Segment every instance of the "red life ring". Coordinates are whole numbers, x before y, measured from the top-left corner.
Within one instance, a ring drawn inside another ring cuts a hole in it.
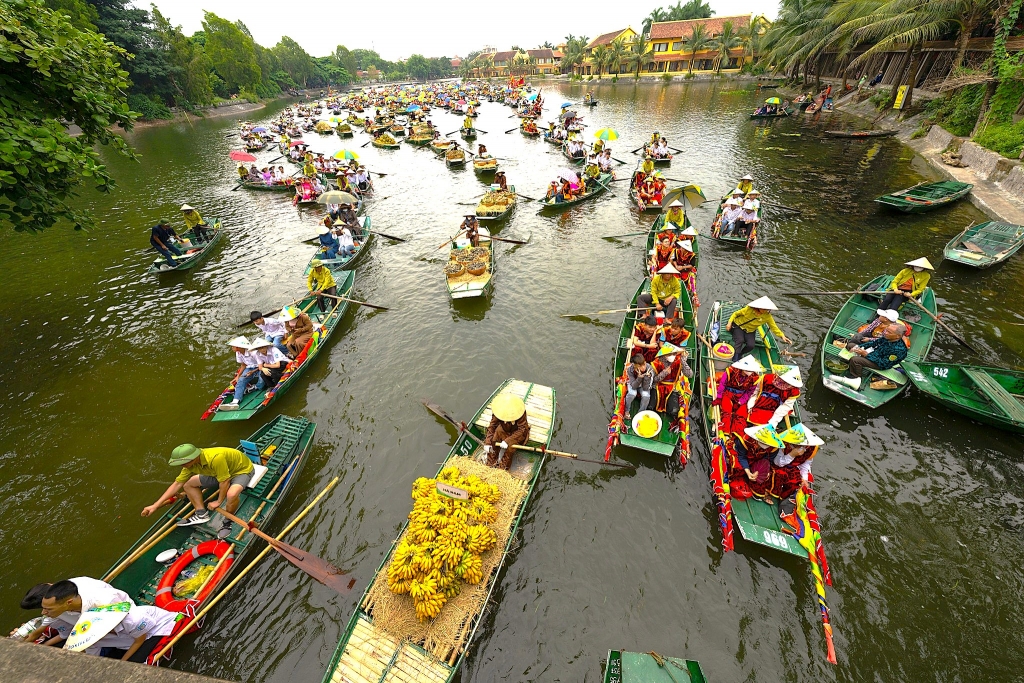
[[[179,575],[186,567],[201,556],[214,554],[219,560],[232,550],[232,543],[220,540],[208,540],[181,554],[165,572],[161,578],[154,597],[154,604],[158,607],[171,611],[182,612],[190,602],[196,601],[201,603],[217,586],[230,569],[233,559],[230,557],[221,564],[200,594],[186,599],[175,598],[173,594],[173,586]]]

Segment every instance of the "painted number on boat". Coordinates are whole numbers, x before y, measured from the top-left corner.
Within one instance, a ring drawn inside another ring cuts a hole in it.
[[[944,367],[934,367],[933,370],[933,375],[937,377],[945,379],[948,378],[949,369]]]
[[[789,549],[788,538],[786,535],[776,531],[767,529],[763,529],[763,538],[765,543],[772,546],[785,550]]]

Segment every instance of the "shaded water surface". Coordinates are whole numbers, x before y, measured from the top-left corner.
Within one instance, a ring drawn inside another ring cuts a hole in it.
[[[426,396],[467,420],[502,379],[512,376],[554,386],[559,394],[554,448],[600,458],[611,406],[610,377],[619,318],[565,319],[558,314],[624,307],[642,277],[640,240],[601,240],[650,223],[630,210],[624,186],[557,219],[539,216],[524,202],[500,235],[531,239],[527,246],[498,245],[494,295],[489,302],[455,306],[446,297],[438,247],[484,187],[471,170],[449,171],[426,150],[357,148],[371,169],[387,173],[369,210],[376,228],[412,238],[405,244],[377,241],[356,274],[355,296],[393,307],[391,312],[350,311],[327,352],[267,414],[245,424],[200,422],[198,417],[227,382],[235,363],[225,344],[252,308],[275,309],[300,293],[318,213],[294,208],[280,194],[232,191],[232,118],[143,129],[129,136],[142,163],[109,159],[120,186],[113,195],[83,194],[99,225],[87,234],[52,228],[41,235],[0,234],[0,386],[0,499],[5,502],[0,532],[0,622],[21,623],[17,602],[28,585],[83,574],[99,576],[147,526],[138,511],[158,496],[174,475],[165,458],[178,442],[231,445],[278,412],[305,416],[319,424],[315,451],[273,526],[280,528],[332,477],[342,478],[338,487],[288,538],[352,571],[365,587],[409,510],[411,481],[434,472],[454,437],[419,405]],[[620,449],[615,456],[638,465],[636,473],[556,460],[548,463],[526,514],[521,536],[464,672],[464,681],[598,681],[608,647],[698,658],[713,681],[952,681],[1017,679],[1024,655],[1015,631],[1024,607],[1020,438],[974,424],[911,392],[879,411],[869,411],[824,389],[812,361],[841,299],[784,297],[781,291],[848,290],[921,254],[938,264],[944,242],[982,215],[967,202],[923,217],[881,212],[870,199],[928,178],[927,165],[895,140],[826,141],[820,131],[858,122],[797,117],[764,127],[746,119],[762,96],[735,84],[598,85],[599,107],[585,113],[587,123],[620,131],[613,153],[632,167],[632,153],[654,127],[683,151],[666,175],[701,184],[709,198],[723,195],[745,171],[753,174],[767,201],[803,209],[799,215],[767,211],[758,249],[751,255],[705,240],[698,283],[703,302],[772,295],[807,382],[803,415],[828,444],[814,464],[825,545],[836,584],[829,591],[839,666],[828,665],[807,563],[744,543],[723,555],[707,478],[706,451],[694,423],[694,460],[683,470],[656,457]],[[359,596],[339,597],[279,559],[271,559],[219,605],[202,633],[179,648],[174,666],[235,681],[319,681]],[[945,263],[933,279],[941,312],[984,353],[976,359],[940,334],[930,356],[942,360],[1016,366],[1024,343],[1019,287],[1024,261],[1018,257],[997,269],[972,272]],[[188,274],[148,276],[147,227],[162,216],[175,217],[183,200],[222,220],[229,233],[202,267]],[[528,197],[541,194],[562,159],[549,145],[502,131],[517,125],[508,108],[485,103],[478,123],[511,182]],[[583,86],[545,86],[551,104],[582,98]],[[313,148],[329,152],[366,142],[360,133],[353,141],[311,136]],[[705,235],[715,211],[711,202],[691,214]],[[458,118],[439,111],[433,118],[443,132],[459,128]],[[280,103],[253,116],[271,117]]]

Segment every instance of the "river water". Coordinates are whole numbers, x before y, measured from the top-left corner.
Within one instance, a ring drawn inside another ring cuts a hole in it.
[[[335,475],[339,487],[290,534],[289,541],[336,562],[361,579],[356,594],[341,598],[278,558],[267,561],[215,610],[202,633],[177,649],[174,667],[243,682],[319,681],[358,598],[409,511],[411,481],[436,470],[454,436],[419,404],[427,396],[467,420],[501,381],[512,376],[556,387],[559,412],[552,447],[594,458],[604,453],[618,315],[572,320],[558,314],[622,308],[640,281],[640,240],[603,240],[650,223],[630,210],[624,186],[557,219],[539,216],[523,203],[500,235],[531,239],[527,246],[499,245],[494,294],[489,303],[453,306],[446,297],[438,247],[483,187],[471,170],[450,172],[425,149],[357,149],[372,170],[386,172],[370,210],[375,228],[412,238],[404,244],[377,241],[356,274],[355,296],[392,307],[390,312],[349,311],[329,349],[270,413],[245,424],[200,422],[199,416],[231,376],[235,362],[225,344],[252,308],[274,309],[300,292],[318,212],[297,210],[280,194],[232,191],[235,119],[222,118],[139,130],[127,137],[141,156],[138,164],[107,156],[120,188],[108,197],[87,189],[81,200],[99,219],[90,233],[55,228],[38,235],[0,233],[0,368],[0,500],[4,501],[0,538],[0,620],[13,626],[27,618],[16,603],[32,583],[84,574],[100,576],[149,525],[138,514],[173,478],[166,457],[176,444],[232,445],[278,412],[305,416],[319,424],[315,451],[273,525],[278,529]],[[803,209],[800,215],[766,211],[759,247],[751,254],[709,241],[702,242],[699,289],[705,312],[712,301],[769,295],[781,306],[777,319],[803,357],[805,419],[828,443],[814,463],[824,540],[835,583],[828,593],[839,665],[829,666],[807,562],[739,541],[735,552],[723,555],[695,405],[693,462],[682,470],[655,456],[620,449],[615,456],[639,466],[634,473],[557,460],[548,463],[524,518],[519,547],[510,560],[464,672],[463,681],[599,681],[606,651],[611,647],[698,658],[712,681],[896,681],[1019,680],[1024,648],[1015,633],[1024,604],[1020,439],[951,414],[912,390],[879,411],[869,411],[823,388],[813,360],[841,299],[781,297],[792,290],[848,290],[921,254],[939,264],[942,244],[982,214],[966,202],[922,217],[882,212],[870,199],[931,177],[925,162],[892,138],[849,142],[821,138],[827,127],[864,125],[837,114],[757,125],[746,117],[762,97],[742,84],[633,84],[627,81],[595,87],[600,104],[585,121],[620,131],[613,154],[624,162],[654,127],[683,151],[666,175],[700,184],[710,199],[724,194],[743,173],[752,172],[766,200]],[[1024,343],[1019,287],[1024,261],[1019,257],[992,271],[969,271],[945,263],[932,278],[941,312],[983,352],[976,358],[940,333],[930,357],[955,362],[1016,366]],[[188,274],[149,276],[147,228],[163,215],[174,219],[183,200],[224,221],[229,234],[202,267]],[[506,107],[485,103],[478,124],[512,184],[529,197],[542,193],[562,159],[544,142],[502,132],[517,124]],[[583,97],[583,85],[544,87],[550,106]],[[366,141],[361,133],[352,141],[312,136],[313,148],[329,152]],[[705,235],[715,210],[712,201],[690,215]],[[433,118],[444,133],[460,126],[458,118],[438,111]],[[270,118],[280,103],[251,116]]]

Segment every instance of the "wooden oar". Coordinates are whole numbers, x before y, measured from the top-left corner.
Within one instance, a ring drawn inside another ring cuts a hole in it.
[[[284,158],[285,155],[282,155],[266,163],[271,164],[283,158]]]
[[[637,469],[635,465],[606,462],[602,460],[597,460],[582,458],[575,454],[543,448],[534,447],[523,445],[517,445],[513,444],[508,447],[515,449],[548,454],[557,457],[565,458],[583,462],[588,462],[603,465],[632,469]]]
[[[377,231],[373,230],[366,230],[371,233],[379,235],[388,239],[400,242],[408,242],[408,239],[402,238]],[[381,199],[386,199],[386,197]]]
[[[615,309],[599,311],[595,313],[579,314],[563,314],[559,316],[565,318],[587,316],[629,312],[655,310],[655,307],[636,307],[638,308]]]
[[[241,570],[223,590],[207,602],[191,621],[195,623],[204,617],[224,596],[232,588],[261,560],[271,551],[271,546],[267,545],[242,571]],[[275,539],[279,540],[296,526],[329,491],[335,487],[340,478],[335,477],[317,496]],[[153,661],[157,661],[191,629],[187,627],[180,630],[177,635],[172,638],[168,644],[153,656]],[[348,584],[349,590],[356,583],[353,577]]]
[[[447,137],[453,134],[458,133],[460,129],[456,129],[456,130],[446,134],[445,135],[444,137]]]
[[[777,208],[789,211],[797,214],[801,214],[804,212],[802,210],[787,206],[768,202],[761,201],[761,205],[762,204],[769,207]]]
[[[247,522],[218,507],[215,511],[233,522],[246,528],[252,533],[268,542],[272,548],[294,565],[316,580],[342,594],[346,594],[350,588],[352,579],[346,574],[330,563],[317,556],[285,543],[263,532],[251,521]]]
[[[390,308],[361,301],[355,300],[350,298],[334,295],[327,294],[322,292],[311,292],[311,295],[319,295],[331,299],[353,303],[358,305],[372,308],[384,311],[392,310]]]
[[[883,295],[888,292],[884,290],[871,291],[867,290],[855,290],[853,291],[822,291],[800,292],[784,292],[780,295],[787,296],[823,295],[843,295],[864,294],[873,295],[871,294]]]
[[[488,131],[483,130],[478,128],[474,129],[478,132],[486,134],[489,134]]]
[[[461,432],[466,434],[479,445],[484,445],[482,440],[472,433],[464,422],[457,421],[440,406],[425,399],[421,399],[421,403],[429,410],[442,419],[458,429]]]
[[[624,165],[627,163],[615,157],[611,157],[613,160],[622,165]]]
[[[501,238],[493,236],[488,236],[488,239],[496,241],[522,245],[528,244],[528,241],[523,241],[505,238]]]
[[[908,297],[908,300],[914,303],[921,310],[927,314],[934,321],[941,326],[959,343],[974,353],[980,355],[978,350],[973,347],[965,340],[936,315],[929,310],[915,298]]]
[[[642,232],[630,233],[618,235],[607,236],[603,236],[602,239],[611,239],[629,237],[642,236],[649,235],[651,231]]]
[[[437,247],[435,250],[439,250],[445,246],[455,241],[460,235],[467,230],[463,228],[453,237],[447,240]]]
[[[505,134],[509,134],[519,129],[517,126],[516,128],[510,129],[506,131],[505,130]]]

